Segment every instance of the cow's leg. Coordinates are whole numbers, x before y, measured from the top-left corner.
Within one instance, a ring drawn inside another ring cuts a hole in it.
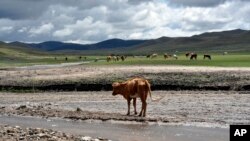
[[[143,112],[143,106],[144,106],[143,102],[142,102],[141,110],[139,116],[142,116],[142,112]],[[142,101],[142,100],[141,100]]]
[[[147,93],[143,93],[141,97],[142,107],[141,111],[139,115],[140,116],[141,116],[145,117],[146,115],[147,102],[146,101],[147,97]]]
[[[136,98],[133,98],[133,102],[134,110],[134,114],[137,115],[136,106]]]
[[[145,93],[144,96],[144,106],[143,117],[147,116],[146,115],[147,103],[147,101],[146,103],[147,97],[147,93]]]
[[[143,95],[141,97],[142,107],[141,105],[141,110],[139,116],[142,116],[144,114],[145,106],[145,99]]]
[[[130,115],[130,105],[131,99],[129,98],[128,97],[127,102],[128,108],[127,115]]]

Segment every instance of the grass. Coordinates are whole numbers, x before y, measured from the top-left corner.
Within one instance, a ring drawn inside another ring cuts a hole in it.
[[[116,62],[105,62],[107,61],[101,62],[92,63],[90,64],[101,65],[174,65],[193,66],[212,66],[231,67],[250,67],[250,55],[246,55],[238,54],[236,55],[212,55],[212,60],[203,60],[203,56],[198,56],[198,59],[196,60],[190,60],[184,56],[181,56],[176,60],[172,58],[166,60],[162,57],[164,56],[158,56],[157,58],[151,59],[144,57],[138,57],[134,58],[130,57],[125,60],[127,61],[121,62],[122,61]]]
[[[198,56],[198,60],[190,60],[184,56],[184,53],[178,53],[179,59],[177,60],[172,58],[165,60],[161,54],[157,58],[151,59],[144,57],[146,56],[136,57],[128,57],[125,62],[120,61],[116,62],[110,61],[112,62],[106,62],[106,56],[87,56],[86,60],[83,59],[79,60],[78,56],[85,56],[83,55],[73,55],[55,54],[44,52],[39,52],[26,49],[13,48],[5,47],[3,44],[0,48],[0,68],[14,67],[21,66],[25,66],[41,64],[54,64],[74,62],[85,61],[91,61],[88,65],[172,65],[195,66],[211,66],[234,67],[250,67],[250,53],[237,53],[226,55],[216,54],[212,54],[212,60],[204,60],[202,55]],[[93,61],[97,58],[103,61]],[[69,61],[65,61],[65,57],[67,57]],[[55,57],[57,58],[55,61]]]
[[[0,62],[0,67],[10,67],[25,66],[41,64],[53,64],[66,63],[84,61],[90,61],[89,65],[172,65],[193,66],[211,66],[232,67],[250,67],[250,55],[212,55],[212,60],[203,60],[203,56],[198,56],[198,60],[190,60],[184,56],[181,56],[176,60],[172,58],[166,60],[161,56],[156,57],[158,58],[151,59],[144,57],[128,57],[124,62],[120,61],[116,61],[106,62],[106,57],[104,56],[87,56],[87,60],[81,59],[83,60],[79,60],[79,54],[77,57],[76,55],[72,56],[67,56],[68,60],[69,61],[65,61],[65,56],[63,55],[57,55],[57,60],[55,60],[55,56],[31,56],[19,58],[9,59],[1,59]],[[95,58],[99,58],[100,61],[94,62]]]

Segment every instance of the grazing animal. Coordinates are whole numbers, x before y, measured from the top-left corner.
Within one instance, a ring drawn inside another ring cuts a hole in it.
[[[170,58],[173,56],[170,54],[165,53],[164,56],[165,59]]]
[[[146,79],[138,77],[136,77],[131,79],[130,79],[125,82],[119,83],[120,82],[115,82],[112,84],[113,90],[113,91],[112,95],[114,96],[118,94],[122,95],[127,101],[128,108],[127,115],[130,115],[130,103],[133,98],[134,113],[135,115],[137,114],[136,107],[136,98],[140,98],[142,102],[142,107],[139,116],[144,116],[145,118],[146,114],[147,102],[146,103],[148,92],[152,100],[150,84],[149,83]]]
[[[115,56],[112,57],[113,61],[117,61],[117,57]]]
[[[155,53],[151,55],[151,59],[155,58],[159,55]]]
[[[186,58],[188,58],[191,53],[189,52],[185,54]]]
[[[174,57],[177,61],[178,57],[176,54],[175,54],[173,54],[173,59]]]
[[[150,58],[151,55],[147,55],[146,58]]]
[[[121,56],[121,60],[124,61],[126,58],[126,56]]]
[[[193,59],[197,60],[197,54],[195,53],[191,53],[191,55],[190,60],[194,60]]]
[[[164,55],[164,59],[167,59],[169,56],[166,52]]]
[[[224,52],[223,55],[227,55],[228,53],[229,52]]]
[[[108,61],[106,62],[110,62],[112,58],[112,56],[107,56],[106,60]]]
[[[211,55],[209,55],[205,54],[203,59],[209,58],[207,59],[211,60]]]
[[[117,62],[118,61],[120,60],[120,56],[118,54],[116,57]]]

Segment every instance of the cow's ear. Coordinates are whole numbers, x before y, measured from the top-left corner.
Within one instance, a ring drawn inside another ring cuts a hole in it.
[[[116,87],[120,85],[120,84],[121,83],[115,82],[111,85],[114,87]]]

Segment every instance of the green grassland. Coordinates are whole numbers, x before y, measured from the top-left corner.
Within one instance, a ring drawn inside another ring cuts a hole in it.
[[[197,60],[191,60],[183,55],[179,55],[179,56],[178,60],[177,60],[173,58],[169,58],[165,60],[162,55],[152,59],[144,57],[138,57],[132,58],[134,57],[128,57],[124,62],[120,61],[114,62],[115,61],[107,62],[105,61],[93,63],[90,64],[101,65],[174,65],[193,66],[212,66],[231,67],[250,67],[250,55],[237,54],[231,55],[223,55],[213,54],[215,55],[210,55],[212,56],[212,60],[208,60],[208,59],[203,60],[203,55],[198,56]]]
[[[173,65],[196,66],[212,66],[235,67],[250,67],[250,53],[246,52],[227,54],[229,55],[224,55],[213,53],[211,55],[213,60],[203,60],[203,53],[198,53],[198,60],[190,60],[184,56],[184,52],[177,53],[178,57],[178,61],[173,58],[169,58],[165,60],[163,57],[163,53],[158,55],[158,57],[151,59],[144,56],[134,56],[136,57],[128,56],[125,61],[116,61],[106,62],[106,56],[85,56],[88,58],[85,60],[84,55],[78,54],[72,54],[74,55],[59,53],[55,53],[47,52],[39,50],[34,50],[33,48],[15,47],[6,46],[0,44],[0,68],[14,67],[19,66],[25,66],[41,64],[54,64],[74,62],[86,61],[90,61],[90,63],[84,65]],[[80,61],[79,56],[83,56]],[[93,61],[98,58],[97,62]],[[65,57],[69,58],[65,61]]]
[[[55,64],[62,63],[77,62],[84,60],[83,58],[80,60],[78,57],[82,55],[70,55],[58,54],[46,52],[35,50],[32,48],[13,47],[2,45],[0,45],[0,68],[13,67],[22,66],[26,66],[42,64]],[[86,60],[92,60],[96,57],[92,56],[88,56]],[[66,62],[65,59],[67,56],[68,60]],[[55,58],[56,56],[56,60]]]

